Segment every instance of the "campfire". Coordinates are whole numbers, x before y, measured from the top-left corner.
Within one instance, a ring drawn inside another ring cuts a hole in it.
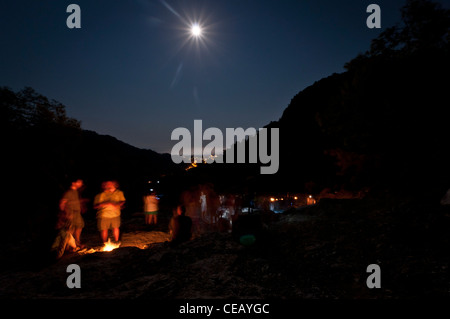
[[[120,243],[116,243],[110,239],[105,243],[101,245],[93,247],[85,248],[78,251],[78,254],[84,255],[85,254],[90,254],[100,252],[110,252],[120,247],[135,247],[141,249],[147,249],[151,244],[158,243],[162,243],[170,239],[169,234],[165,232],[153,231],[149,232],[133,231],[135,232],[124,233]]]
[[[119,247],[120,245],[120,243],[117,243],[115,244],[110,241],[110,239],[108,239],[108,242],[104,244],[103,249],[102,247],[101,251],[108,252],[113,250]]]
[[[82,254],[82,255],[86,254],[90,254],[98,252],[109,252],[115,249],[120,247],[120,243],[112,243],[110,239],[108,239],[108,242],[104,243],[104,245],[100,247],[87,249],[83,249],[79,251],[78,250],[78,254]]]

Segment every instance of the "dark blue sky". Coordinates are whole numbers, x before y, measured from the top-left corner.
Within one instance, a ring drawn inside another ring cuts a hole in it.
[[[225,0],[221,1],[128,0],[118,1],[77,0],[31,1],[16,0],[0,2],[0,86],[7,86],[17,91],[29,85],[42,94],[66,104],[68,115],[81,121],[83,128],[110,135],[137,147],[152,149],[159,152],[169,152],[176,142],[170,140],[171,131],[178,127],[193,128],[194,119],[203,119],[203,127],[228,127],[259,128],[280,117],[294,95],[323,77],[344,71],[343,65],[359,53],[368,49],[371,40],[386,28],[400,21],[400,9],[406,1],[331,1],[326,0],[304,1]],[[68,29],[66,8],[71,2],[81,6],[81,29]],[[381,7],[381,29],[368,29],[366,7],[374,2]],[[204,34],[201,41],[190,39],[185,21],[197,21],[203,25]]]

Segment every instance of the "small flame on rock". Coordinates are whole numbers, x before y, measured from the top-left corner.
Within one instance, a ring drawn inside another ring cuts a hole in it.
[[[117,248],[119,248],[120,244],[121,243],[111,243],[110,239],[108,239],[108,242],[104,244],[104,248],[103,246],[102,251],[106,251],[108,252],[113,250]]]

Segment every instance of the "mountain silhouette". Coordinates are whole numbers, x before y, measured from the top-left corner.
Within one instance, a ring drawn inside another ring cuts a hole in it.
[[[449,79],[450,11],[433,2],[420,0],[409,0],[402,9],[402,23],[387,29],[374,39],[369,50],[345,64],[346,71],[339,74],[333,74],[314,83],[294,96],[280,118],[268,124],[267,128],[280,128],[280,169],[274,176],[261,175],[249,165],[242,169],[237,164],[211,166],[218,171],[226,171],[228,176],[247,188],[257,191],[292,191],[319,192],[326,188],[334,190],[346,189],[356,191],[370,189],[379,191],[414,192],[423,196],[441,196],[450,185],[450,180],[447,113]]]

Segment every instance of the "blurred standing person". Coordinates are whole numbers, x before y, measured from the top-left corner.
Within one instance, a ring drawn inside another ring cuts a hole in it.
[[[144,203],[145,224],[149,225],[153,224],[156,225],[157,223],[157,217],[159,208],[158,197],[157,197],[155,192],[151,190],[151,192],[145,195],[143,199]]]
[[[211,223],[210,216],[207,215],[207,206],[206,195],[201,190],[199,202],[200,204],[201,214],[202,218],[204,218],[208,219],[209,223],[210,221]]]
[[[182,205],[178,206],[174,215],[170,221],[169,226],[169,230],[171,238],[170,245],[175,246],[183,242],[189,241],[192,236],[192,220],[189,216],[185,216],[186,210],[185,206]]]
[[[102,184],[103,192],[96,196],[94,202],[94,208],[97,209],[97,224],[103,243],[106,243],[108,239],[108,230],[112,228],[115,241],[119,242],[121,218],[121,210],[126,201],[123,192],[118,189],[118,183],[114,181],[107,181]]]
[[[75,239],[76,245],[81,248],[85,247],[81,243],[81,232],[85,225],[84,220],[82,216],[82,202],[80,198],[80,190],[83,185],[83,180],[77,179],[72,182],[70,188],[64,193],[62,198],[60,201],[59,206],[61,213],[59,217],[58,222],[57,229],[65,228]]]
[[[228,194],[226,198],[227,198],[226,205],[229,210],[229,217],[230,223],[232,226],[233,221],[235,220],[235,216],[236,200],[234,195],[232,194]]]

